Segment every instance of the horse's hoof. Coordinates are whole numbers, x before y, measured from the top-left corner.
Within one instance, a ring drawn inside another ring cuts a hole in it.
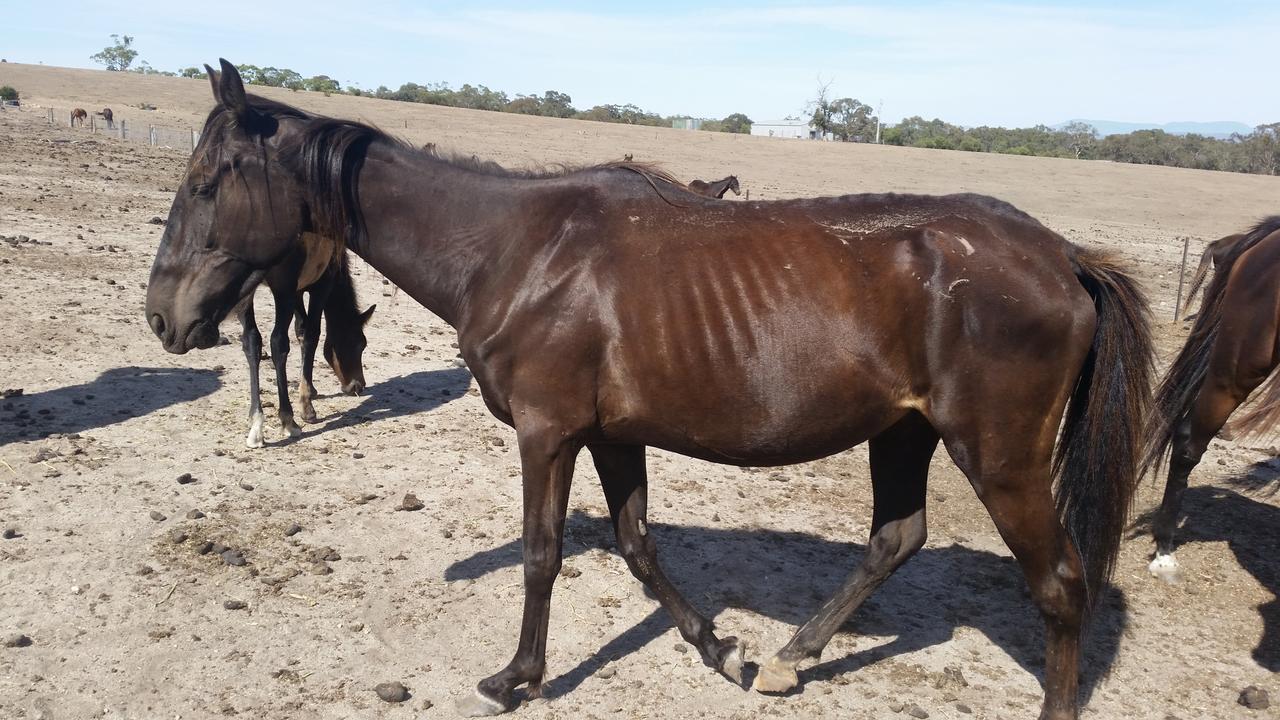
[[[781,662],[775,656],[760,667],[752,685],[753,689],[762,693],[785,693],[794,688],[798,683],[798,676],[794,666]]]
[[[466,717],[482,717],[495,716],[506,712],[506,706],[502,703],[486,696],[477,689],[472,693],[461,698],[456,703],[455,708],[460,715]]]
[[[1181,579],[1179,563],[1173,554],[1157,554],[1148,567],[1148,569],[1151,575],[1169,584],[1176,584]]]
[[[291,419],[284,423],[284,428],[290,438],[300,438],[302,434],[301,428]]]
[[[722,640],[722,647],[719,654],[719,671],[740,687],[744,685],[743,674],[745,647],[745,643],[740,642],[736,637],[729,637]]]
[[[305,408],[301,414],[302,421],[307,424],[315,424],[319,422],[317,414],[312,410],[305,410]]]

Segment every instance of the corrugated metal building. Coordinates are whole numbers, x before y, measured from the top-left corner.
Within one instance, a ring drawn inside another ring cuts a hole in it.
[[[769,122],[757,122],[752,124],[750,135],[772,137],[794,139],[824,139],[821,135],[809,122],[798,120],[782,120]]]

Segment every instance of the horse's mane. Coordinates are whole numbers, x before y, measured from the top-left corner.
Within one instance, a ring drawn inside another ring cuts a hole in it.
[[[1157,390],[1155,401],[1155,411],[1151,417],[1142,469],[1144,473],[1154,470],[1164,463],[1169,453],[1177,426],[1191,409],[1206,377],[1211,353],[1223,319],[1223,302],[1228,281],[1235,263],[1243,254],[1267,237],[1280,230],[1280,215],[1265,218],[1252,229],[1226,254],[1205,291],[1200,309],[1189,336]],[[1258,420],[1252,412],[1250,418]]]
[[[365,229],[357,201],[355,181],[368,149],[373,143],[385,143],[403,151],[420,154],[451,167],[491,177],[534,180],[558,178],[596,171],[623,171],[640,175],[667,203],[676,204],[663,192],[662,185],[687,190],[683,183],[654,163],[623,161],[577,166],[558,164],[519,169],[507,168],[491,160],[439,150],[433,142],[420,149],[369,124],[315,115],[286,104],[249,93],[246,98],[254,116],[248,129],[266,136],[274,134],[280,120],[291,119],[305,122],[301,132],[283,148],[281,160],[298,174],[303,185],[308,191],[317,226],[314,231],[327,237],[343,240],[346,247],[357,251],[364,242]],[[235,115],[220,106],[211,111],[201,137],[216,137],[239,122]]]

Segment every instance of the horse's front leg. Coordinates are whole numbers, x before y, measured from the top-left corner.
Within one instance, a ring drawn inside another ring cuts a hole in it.
[[[296,438],[301,436],[301,430],[295,421],[289,394],[287,376],[287,358],[289,351],[289,327],[294,313],[295,291],[291,288],[281,292],[273,292],[276,305],[275,321],[271,337],[271,349],[272,359],[276,374],[278,401],[278,416],[284,429],[290,437]]]
[[[526,432],[517,423],[517,432],[522,464],[524,497],[523,546],[525,597],[521,630],[515,656],[503,670],[480,682],[475,692],[459,701],[457,708],[462,715],[473,717],[499,714],[510,708],[513,692],[519,685],[528,684],[530,697],[540,697],[544,669],[550,602],[553,584],[560,569],[565,517],[575,458],[581,446],[568,440],[557,428],[544,427]]]
[[[302,376],[299,386],[299,398],[302,421],[312,424],[318,421],[313,405],[313,401],[317,393],[313,383],[313,373],[315,356],[319,341],[323,311],[327,303],[331,284],[326,280],[311,287],[309,291],[310,297],[310,308],[303,309],[301,292],[297,294],[299,312],[298,317],[302,317],[302,332],[300,336],[302,353]],[[295,317],[295,330],[297,321]]]
[[[242,346],[248,366],[250,387],[249,394],[250,401],[249,418],[250,425],[246,439],[246,446],[250,448],[261,448],[263,444],[263,415],[260,398],[259,371],[262,343],[262,339],[255,320],[253,298],[249,297],[241,309],[240,320],[242,327]]]

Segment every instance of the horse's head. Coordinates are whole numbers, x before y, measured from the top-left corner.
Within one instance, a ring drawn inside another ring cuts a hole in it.
[[[736,176],[731,175],[727,178],[729,181],[727,188],[733,192],[737,196],[741,195],[739,186],[739,182]]]
[[[220,73],[207,67],[216,103],[171,206],[168,223],[156,254],[149,280],[145,311],[148,323],[168,351],[181,354],[193,348],[209,348],[218,341],[218,325],[241,300],[251,294],[268,269],[276,264],[301,242],[300,237],[309,224],[306,196],[297,174],[280,161],[281,149],[290,145],[308,117],[299,112],[286,113],[267,110],[266,101],[247,97],[239,74],[234,66],[222,59]]]
[[[366,386],[363,370],[362,355],[367,343],[363,329],[377,306],[373,305],[359,314],[351,321],[330,321],[323,348],[324,356],[337,377],[344,393],[351,395],[360,395]]]

